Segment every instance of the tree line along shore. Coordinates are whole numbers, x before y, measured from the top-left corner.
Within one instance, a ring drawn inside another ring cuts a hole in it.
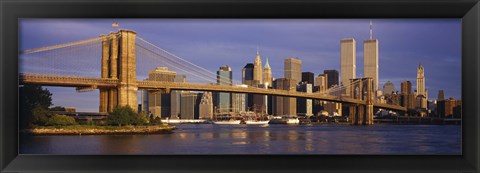
[[[112,112],[108,113],[106,121],[95,121],[90,117],[86,121],[78,122],[73,117],[65,115],[54,113],[56,111],[65,111],[65,108],[58,106],[51,108],[52,102],[51,94],[47,89],[43,89],[41,86],[29,85],[24,85],[20,87],[20,122],[21,132],[28,134],[41,135],[95,135],[118,134],[155,134],[172,133],[177,127],[164,124],[162,124],[161,119],[158,117],[149,116],[143,112],[135,112],[130,106],[116,107]]]

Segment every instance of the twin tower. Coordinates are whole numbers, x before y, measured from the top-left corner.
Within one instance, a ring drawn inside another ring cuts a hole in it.
[[[347,94],[350,93],[348,89],[351,84],[349,79],[353,79],[357,78],[356,73],[356,43],[355,39],[351,38],[341,39],[341,51],[340,55],[341,59],[341,85],[347,86]],[[378,71],[379,67],[378,58],[378,40],[370,38],[370,39],[364,41],[364,78],[373,78],[373,85],[374,91],[378,90]]]

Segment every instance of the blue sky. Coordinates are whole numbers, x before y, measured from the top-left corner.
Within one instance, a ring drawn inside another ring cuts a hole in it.
[[[274,78],[283,77],[283,59],[291,57],[301,58],[303,71],[315,72],[315,77],[327,69],[335,69],[340,71],[340,39],[350,37],[357,41],[357,76],[363,76],[363,40],[369,39],[369,19],[218,19],[214,20],[210,19],[23,19],[19,21],[20,31],[20,49],[24,50],[92,38],[117,30],[111,27],[112,22],[119,22],[120,28],[135,30],[139,36],[160,47],[198,65],[211,71],[217,71],[220,66],[228,64],[232,67],[234,80],[241,81],[241,69],[247,63],[253,62],[258,45],[263,64],[268,56]],[[429,98],[436,98],[439,89],[445,90],[446,97],[461,98],[461,19],[373,19],[373,37],[379,40],[379,85],[381,89],[386,81],[392,81],[395,85],[396,89],[400,91],[400,82],[404,80],[410,80],[415,88],[416,70],[420,62],[425,67],[426,87],[429,92]],[[83,93],[76,93],[74,88],[48,87],[52,92],[54,105],[77,107],[77,111],[98,111],[98,91]],[[85,72],[97,69],[101,57],[89,57],[98,59],[98,61],[84,67],[74,69]],[[53,65],[70,69],[69,65],[82,63],[83,57]],[[28,71],[25,62],[34,62],[27,56],[21,56],[20,67],[23,71]],[[59,59],[45,57],[43,63],[59,63]],[[82,56],[81,51],[72,53]]]

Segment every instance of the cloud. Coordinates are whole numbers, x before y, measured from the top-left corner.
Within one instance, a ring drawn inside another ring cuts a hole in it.
[[[241,70],[246,64],[254,61],[257,45],[264,65],[267,56],[275,78],[283,77],[283,59],[290,57],[299,57],[302,61],[302,71],[310,71],[320,75],[325,69],[335,69],[340,71],[340,38],[353,37],[357,42],[357,75],[363,74],[363,41],[369,37],[369,20],[363,19],[276,19],[248,20],[216,19],[212,20],[202,19],[79,19],[28,19],[20,21],[21,49],[34,48],[97,37],[102,34],[106,34],[116,29],[110,27],[111,23],[115,21],[120,23],[120,27],[131,29],[137,32],[139,36],[193,63],[205,68],[214,73],[218,70],[219,66],[228,64],[232,67],[234,80],[241,80]],[[399,88],[401,80],[410,80],[415,83],[417,66],[421,62],[425,67],[426,83],[431,96],[440,89],[444,89],[447,95],[451,93],[454,97],[459,98],[461,93],[461,21],[454,19],[374,19],[373,36],[379,40],[379,71],[380,89],[384,82],[390,80]],[[137,69],[138,77],[146,77],[148,71],[158,66],[164,66],[168,61],[139,56],[140,65]],[[73,69],[74,73],[89,72],[95,70],[97,64],[92,63],[84,68]],[[71,64],[84,64],[86,59],[72,59]],[[59,71],[72,70],[67,61]],[[98,106],[94,100],[93,107],[88,110],[96,110]],[[196,81],[193,76],[189,75],[187,81]],[[88,95],[78,96],[86,101]],[[57,99],[68,99],[65,95]],[[178,75],[184,73],[177,70]],[[95,61],[93,56],[91,62]],[[35,67],[24,67],[27,69]]]

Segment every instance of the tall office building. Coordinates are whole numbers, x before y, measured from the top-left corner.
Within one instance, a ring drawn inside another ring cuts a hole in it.
[[[238,113],[242,112],[246,112],[247,104],[247,94],[243,93],[233,93],[231,94],[232,98],[232,101],[231,99],[232,105],[232,112]]]
[[[144,110],[148,110],[148,114],[152,114],[155,117],[170,117],[171,111],[171,97],[170,93],[165,93],[161,91],[148,91],[144,99],[146,99],[148,103],[146,104]],[[170,82],[174,82],[175,80],[176,72],[168,70],[168,68],[166,67],[157,67],[156,69],[152,70],[149,72],[149,76],[147,80],[155,81]]]
[[[340,81],[342,86],[349,86],[350,84],[350,79],[355,79],[356,77],[356,41],[352,38],[345,38],[340,41],[341,49],[340,53],[341,63],[340,75],[341,75]],[[350,87],[346,87],[345,93],[346,95],[350,95]]]
[[[427,107],[428,92],[425,87],[425,80],[424,69],[422,65],[423,64],[420,64],[417,70],[417,88],[416,97],[418,101],[417,102],[416,107],[423,109],[426,109]]]
[[[373,79],[374,87],[374,91],[377,91],[379,87],[378,80],[379,80],[378,73],[379,64],[378,61],[378,41],[377,39],[373,39],[372,28],[372,23],[370,20],[370,39],[364,41],[364,75],[365,77],[369,77]]]
[[[232,75],[232,71],[230,66],[226,65],[225,66],[221,66],[217,72],[217,84],[222,85],[231,85],[233,84]]]
[[[383,93],[384,95],[391,94],[394,92],[395,92],[395,87],[393,83],[389,81],[387,81],[383,86]]]
[[[414,109],[415,107],[415,96],[413,92],[412,94],[412,85],[410,81],[403,81],[401,84],[401,101],[400,105],[406,107],[408,108],[406,109]]]
[[[311,116],[313,115],[312,111],[313,111],[312,103],[312,99],[298,98],[297,99],[297,113],[303,114],[307,116]],[[299,92],[312,93],[312,84],[306,82],[302,82],[298,85],[297,90]]]
[[[273,99],[274,106],[273,109],[273,114],[276,115],[296,115],[297,112],[296,107],[296,98],[292,97],[288,97],[276,96]],[[273,88],[278,89],[290,91],[295,91],[297,82],[295,80],[291,79],[283,78],[278,78],[280,79],[275,79],[273,83]]]
[[[417,81],[416,79],[417,85],[417,95],[422,95],[426,97],[427,97],[427,95],[425,85],[425,80],[424,69],[422,65],[423,64],[420,64],[417,70]]]
[[[437,97],[437,101],[440,101],[445,100],[444,91],[445,90],[439,90],[438,93]]]
[[[181,107],[180,118],[183,119],[198,119],[199,117],[199,106],[201,99],[201,95],[200,93],[192,92],[182,92],[181,95]]]
[[[461,118],[461,107],[462,103],[461,100],[456,100],[453,98],[449,98],[437,102],[437,110],[439,117],[446,118]]]
[[[216,94],[216,104],[215,104],[219,112],[230,112],[231,110],[231,93],[223,92],[219,92],[217,93]],[[223,66],[221,66],[217,72],[217,84],[222,85],[232,85],[232,74],[231,67],[227,65]]]
[[[257,87],[259,83],[259,81],[257,80],[253,80],[254,72],[254,64],[252,63],[247,63],[242,70],[242,84],[246,84],[245,85]],[[246,101],[246,107],[249,108],[253,106],[253,94],[247,94]],[[247,112],[249,110],[248,108]]]
[[[325,73],[328,77],[327,83],[327,87],[330,88],[336,85],[338,86],[339,84],[339,72],[336,70],[324,70],[324,75]]]
[[[212,93],[210,92],[204,92],[201,98],[199,105],[199,119],[213,119],[213,108]]]
[[[263,82],[264,84],[268,84],[269,87],[273,86],[272,85],[273,79],[270,65],[269,64],[268,59],[267,57],[266,63],[263,70]]]
[[[258,50],[257,51],[256,56],[254,62],[253,76],[253,80],[257,80],[259,83],[259,84],[263,83],[263,76],[262,63]]]
[[[378,42],[377,38],[372,40],[365,40],[364,43],[364,75],[365,77],[369,77],[373,79],[374,87],[374,91],[378,90],[379,86],[378,83],[379,77],[378,70],[379,72],[378,53]]]
[[[187,82],[186,75],[182,75],[178,74],[175,76],[175,80],[174,81],[178,83],[186,83]]]
[[[284,78],[293,80],[297,83],[299,83],[302,79],[302,62],[300,59],[296,58],[288,58],[284,60]]]
[[[148,80],[155,81],[169,82],[173,82],[175,81],[176,73],[177,72],[171,71],[167,68],[169,67],[158,67],[155,69],[150,71],[149,74]]]
[[[301,82],[305,82],[309,84],[314,85],[314,73],[310,72],[302,72],[302,78]]]
[[[247,63],[242,70],[242,84],[247,84],[245,85],[257,87],[260,82],[258,80],[254,80],[254,64],[252,63]]]
[[[170,119],[178,119],[180,116],[180,112],[181,92],[183,92],[178,90],[174,90],[170,92],[171,98],[171,108]],[[186,75],[179,75],[177,74],[175,78],[175,82],[182,83],[186,83],[187,79],[186,80]]]
[[[326,92],[328,88],[327,86],[327,82],[329,77],[328,74],[319,74],[316,78],[316,84],[315,84],[318,88],[317,92],[318,91],[322,93],[325,93]]]
[[[401,82],[401,93],[404,94],[411,94],[412,92],[412,85],[410,81],[405,81]]]
[[[181,95],[182,91],[176,90],[172,90],[170,94],[171,106],[170,113],[170,119],[176,119],[180,118],[181,106]]]

